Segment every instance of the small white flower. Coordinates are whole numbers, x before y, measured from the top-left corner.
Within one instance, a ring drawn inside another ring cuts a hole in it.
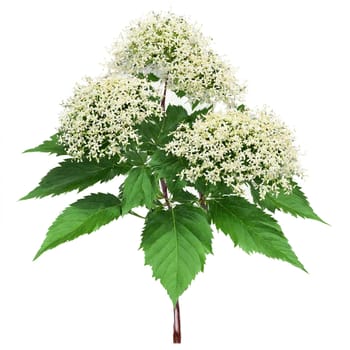
[[[60,118],[59,141],[66,149],[67,153],[75,159],[80,160],[85,157],[89,160],[94,159],[98,161],[100,158],[118,156],[125,160],[123,154],[131,143],[140,144],[140,138],[134,127],[153,115],[161,115],[161,110],[159,102],[154,95],[153,89],[144,81],[133,77],[129,78],[115,76],[95,80],[87,78],[85,84],[80,84],[75,87],[73,96],[63,103],[64,108]]]
[[[210,40],[204,37],[200,30],[195,26],[187,22],[185,18],[169,13],[165,15],[151,13],[145,18],[134,23],[128,28],[125,33],[115,44],[112,50],[113,59],[109,65],[110,74],[121,72],[135,75],[153,73],[164,81],[168,80],[168,88],[173,91],[183,91],[192,100],[208,103],[223,102],[232,105],[238,100],[244,89],[237,82],[232,67],[221,59],[210,47]]]
[[[211,113],[196,120],[191,127],[187,124],[181,124],[173,134],[173,139],[165,147],[167,153],[184,158],[188,161],[188,167],[181,172],[180,177],[192,183],[200,178],[204,178],[208,182],[213,184],[221,182],[232,188],[235,194],[243,194],[245,185],[252,184],[258,191],[262,199],[268,191],[277,194],[281,188],[288,192],[291,188],[290,181],[293,176],[303,176],[297,161],[297,150],[294,145],[292,135],[288,128],[271,113],[265,110],[261,110],[254,113],[230,110],[224,114]]]

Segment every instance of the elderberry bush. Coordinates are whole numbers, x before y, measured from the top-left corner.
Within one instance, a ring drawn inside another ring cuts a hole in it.
[[[303,174],[298,162],[298,153],[293,134],[277,116],[266,108],[251,110],[243,101],[245,87],[236,80],[234,69],[211,48],[210,39],[204,37],[199,28],[173,13],[151,15],[132,23],[113,46],[107,72],[96,78],[88,78],[76,85],[71,97],[64,102],[56,134],[38,146],[25,152],[46,152],[61,157],[58,166],[48,172],[35,189],[26,195],[23,199],[53,196],[75,190],[79,192],[99,182],[111,181],[119,175],[125,179],[118,193],[92,193],[74,202],[59,215],[48,230],[47,235],[35,258],[58,245],[95,231],[100,227],[130,214],[145,220],[140,243],[145,255],[145,263],[152,267],[153,275],[165,288],[174,305],[199,272],[203,271],[207,255],[212,253],[212,233],[215,228],[231,238],[234,245],[249,253],[260,253],[272,258],[279,259],[305,270],[273,216],[274,211],[283,211],[294,216],[322,221],[312,209],[299,184]],[[146,207],[148,211],[145,219],[137,213],[138,207]],[[171,103],[175,94],[177,103]]]

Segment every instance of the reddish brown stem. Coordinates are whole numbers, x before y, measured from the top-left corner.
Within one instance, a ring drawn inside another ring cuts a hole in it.
[[[163,179],[160,179],[161,187],[163,196],[165,200],[166,204],[169,209],[171,208],[171,205],[169,200],[167,184],[166,185],[165,179],[161,178]]]
[[[165,112],[165,107],[166,97],[167,87],[168,79],[166,78],[164,86],[163,95],[161,102],[161,107],[163,112]]]
[[[173,337],[173,343],[176,344],[180,344],[181,342],[181,330],[180,315],[180,311],[179,302],[178,299],[174,308],[174,318]]]
[[[170,210],[171,207],[168,195],[168,190],[167,185],[165,181],[165,179],[160,179],[161,187],[163,195],[164,198],[167,206]],[[165,112],[165,107],[167,88],[167,83],[168,79],[166,78],[164,86],[163,95],[161,102],[161,107],[163,112]]]

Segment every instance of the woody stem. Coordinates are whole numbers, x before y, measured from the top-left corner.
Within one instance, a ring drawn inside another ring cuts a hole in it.
[[[174,318],[173,337],[173,343],[176,344],[180,344],[181,342],[181,331],[180,316],[180,312],[179,301],[178,299],[174,308]]]

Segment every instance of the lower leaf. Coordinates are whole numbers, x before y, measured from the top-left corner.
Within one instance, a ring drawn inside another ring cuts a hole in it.
[[[121,208],[120,199],[111,194],[96,193],[98,194],[92,194],[79,200],[68,207],[58,216],[49,229],[46,237],[41,247],[35,256],[34,260],[46,251],[55,247],[63,243],[74,239],[84,234],[90,233],[107,224],[121,215]]]
[[[25,196],[20,199],[23,200],[34,198],[40,198],[51,195],[57,195],[75,190],[81,191],[98,182],[105,182],[111,180],[117,175],[125,173],[128,169],[128,165],[118,164],[114,159],[103,159],[98,163],[95,161],[91,161],[77,162],[71,159],[66,159],[60,163],[59,166],[49,171],[47,175],[42,179],[37,187]]]
[[[146,218],[145,226],[143,232],[141,246],[145,254],[145,263],[152,267],[154,277],[159,280],[167,291],[172,301],[175,305],[179,297],[188,287],[199,271],[203,271],[207,254],[212,252],[211,244],[212,236],[212,232],[205,213],[202,209],[187,205],[179,205],[174,208],[167,210],[150,211]]]
[[[226,234],[229,235],[233,242],[248,253],[256,252],[261,253],[271,258],[283,260],[305,271],[305,269],[293,251],[277,222],[273,218],[251,203],[240,197],[225,197],[220,199],[209,200],[209,210],[212,220],[216,227]]]
[[[55,154],[59,156],[62,155],[66,155],[66,152],[63,146],[58,143],[58,136],[59,135],[55,134],[50,137],[50,139],[45,141],[41,144],[33,148],[25,150],[24,153],[35,152],[46,152],[51,154]]]
[[[282,189],[277,196],[273,194],[267,193],[264,199],[260,199],[259,195],[255,189],[251,186],[251,191],[254,201],[258,204],[264,209],[267,209],[272,212],[279,210],[283,211],[297,217],[307,218],[319,221],[325,223],[313,210],[310,205],[307,198],[300,188],[296,183],[292,181],[292,189],[291,193],[286,193]]]

